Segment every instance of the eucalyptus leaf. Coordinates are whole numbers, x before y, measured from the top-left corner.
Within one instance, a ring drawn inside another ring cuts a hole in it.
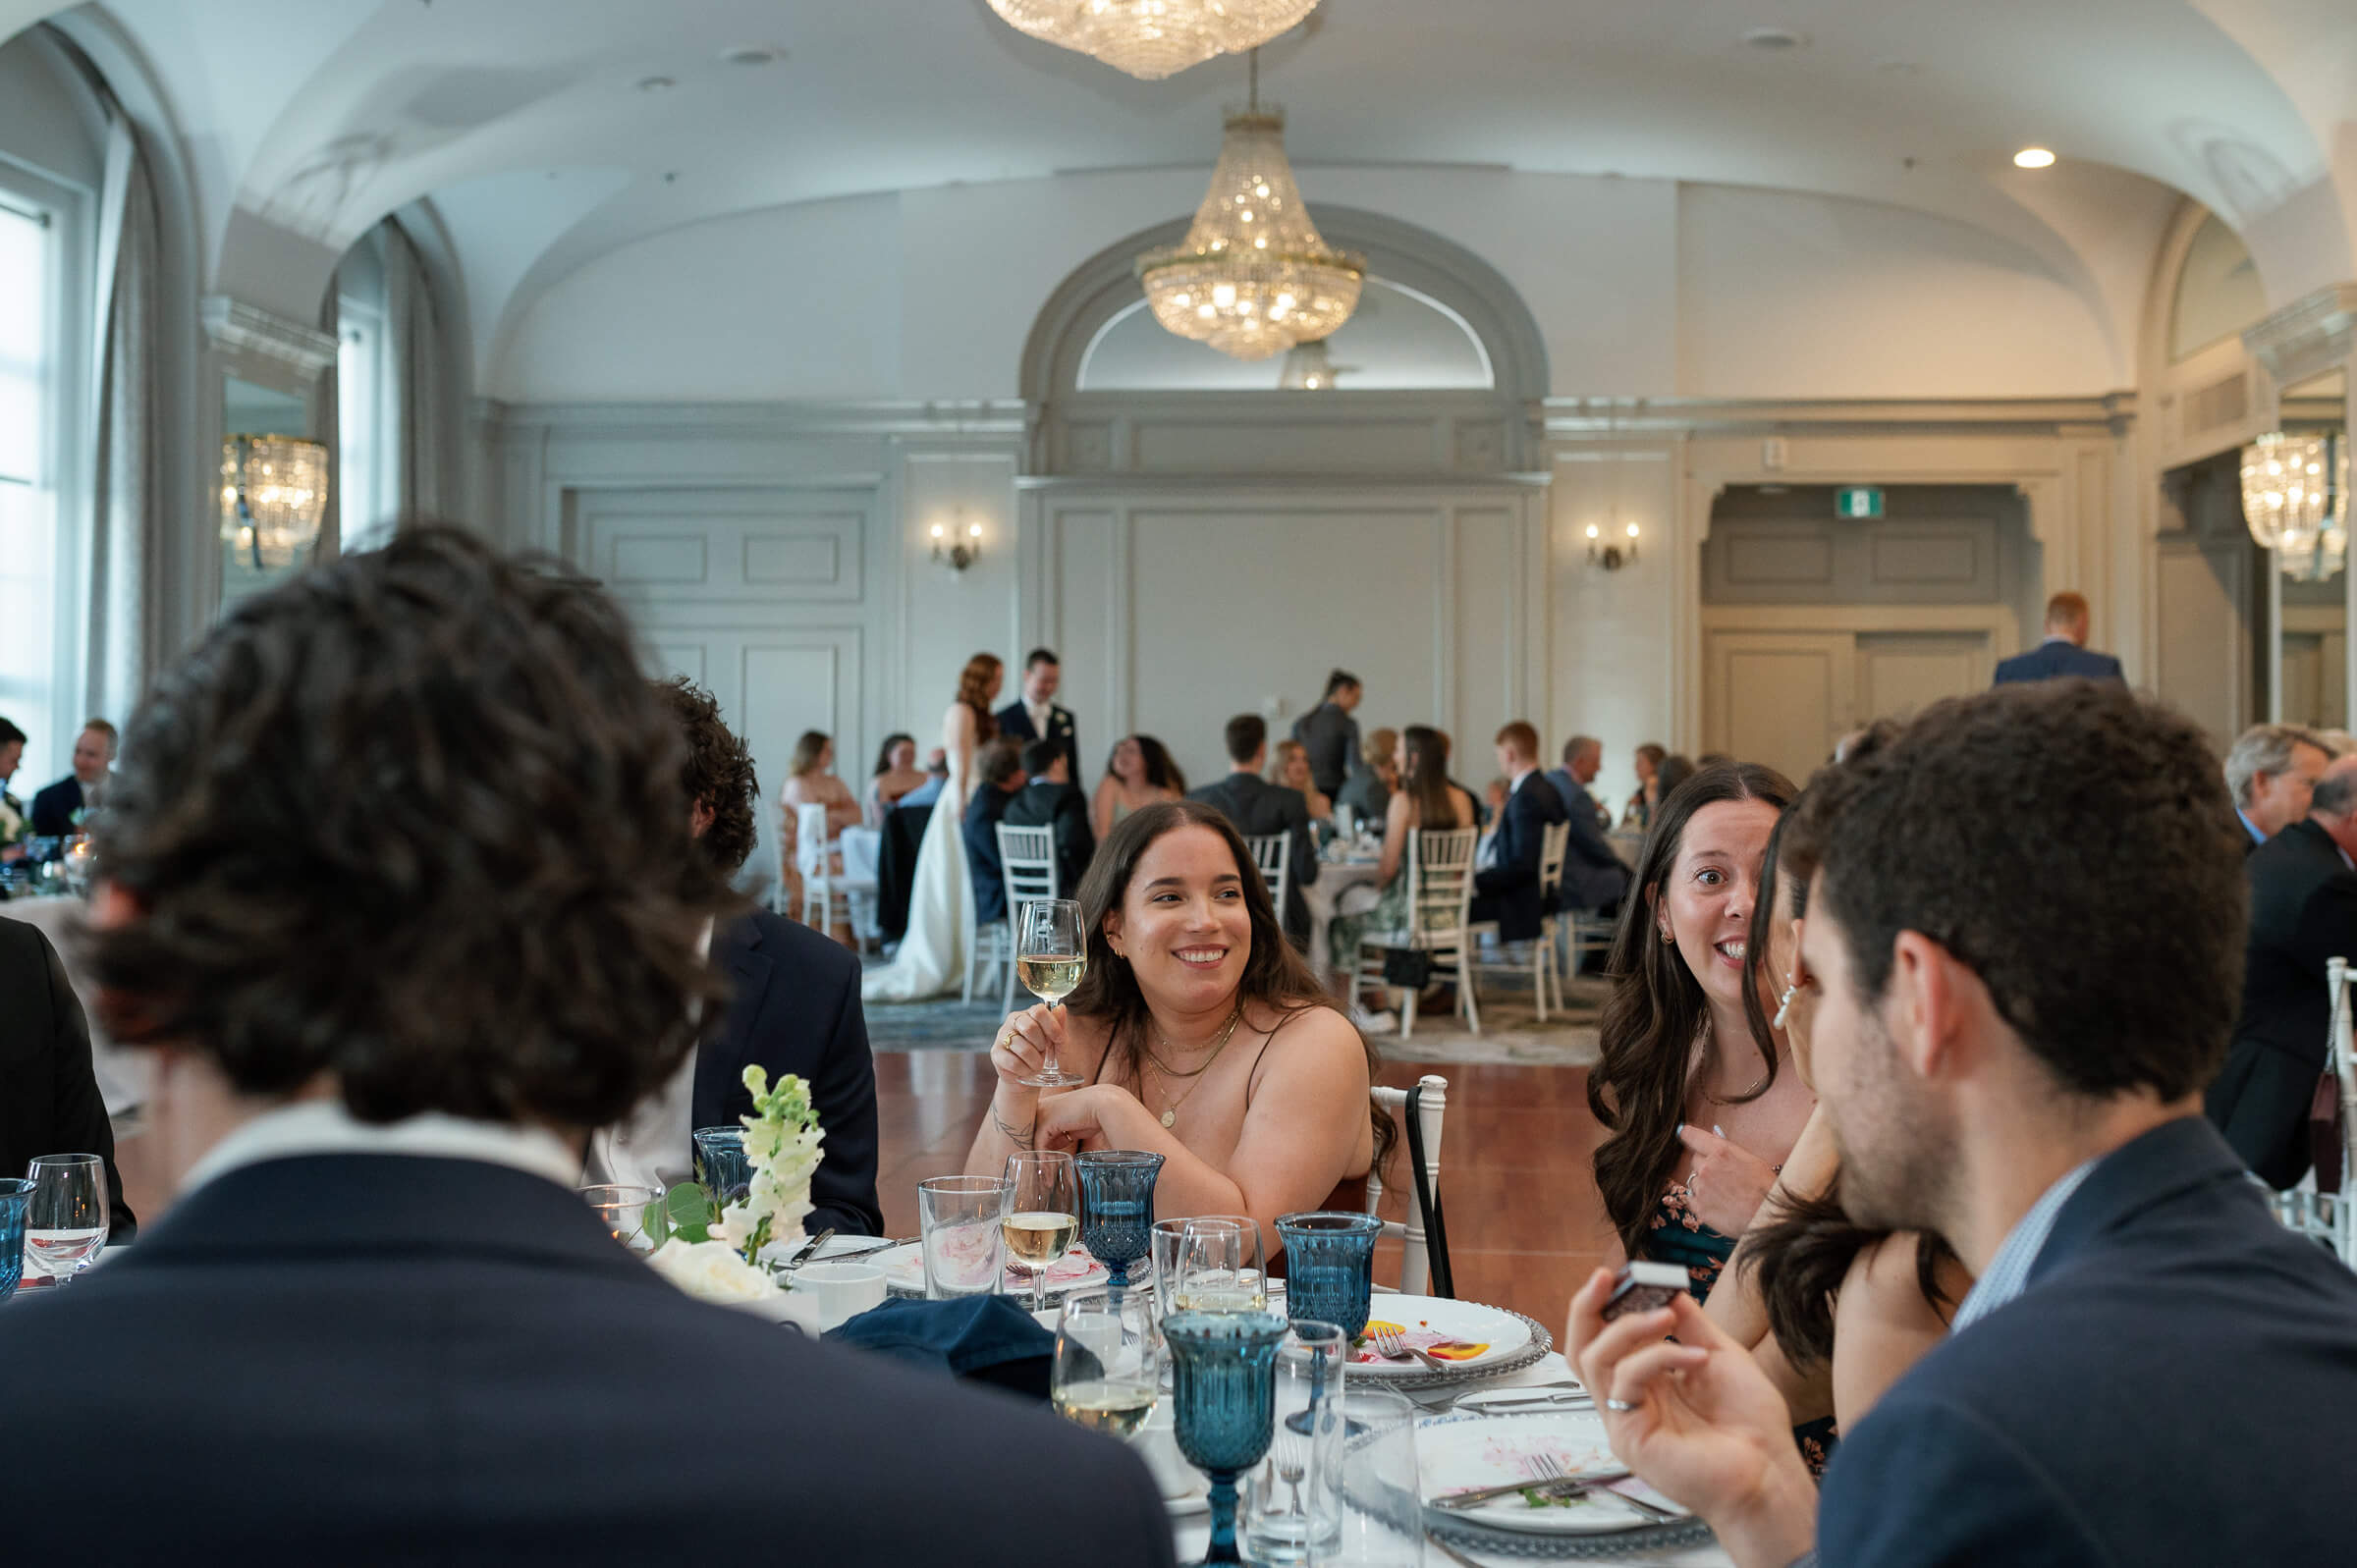
[[[719,1217],[703,1188],[694,1183],[681,1183],[670,1188],[664,1201],[669,1233],[685,1242],[700,1243],[710,1239],[710,1226]]]

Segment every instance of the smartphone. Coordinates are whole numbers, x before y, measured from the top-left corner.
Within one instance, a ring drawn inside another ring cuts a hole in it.
[[[1676,1294],[1689,1291],[1689,1275],[1683,1266],[1633,1260],[1623,1265],[1615,1277],[1613,1289],[1601,1312],[1602,1321],[1610,1322],[1624,1314],[1654,1311],[1668,1306]]]

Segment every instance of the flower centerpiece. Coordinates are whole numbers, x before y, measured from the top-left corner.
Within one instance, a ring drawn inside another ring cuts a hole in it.
[[[772,1088],[765,1068],[755,1063],[745,1068],[742,1080],[752,1096],[754,1114],[740,1118],[744,1129],[743,1148],[752,1176],[745,1197],[722,1209],[694,1182],[674,1186],[650,1223],[664,1232],[647,1261],[678,1287],[698,1299],[791,1316],[785,1291],[760,1263],[762,1250],[773,1242],[802,1235],[802,1222],[812,1209],[809,1192],[824,1137],[804,1079],[788,1073]]]

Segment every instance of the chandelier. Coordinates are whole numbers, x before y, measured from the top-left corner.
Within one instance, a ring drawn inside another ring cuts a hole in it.
[[[1251,66],[1251,107],[1226,118],[1224,143],[1209,189],[1182,243],[1138,256],[1135,266],[1154,314],[1167,330],[1246,361],[1262,359],[1302,343],[1326,339],[1348,318],[1358,302],[1364,276],[1364,256],[1330,249],[1310,220],[1284,151],[1282,112],[1258,107],[1256,55]]]
[[[1332,361],[1330,348],[1324,339],[1297,344],[1287,351],[1278,382],[1279,390],[1329,392],[1336,389],[1338,376],[1356,367],[1335,365]]]
[[[2284,575],[2296,581],[2322,581],[2342,570],[2347,552],[2348,456],[2344,441],[2330,435],[2271,432],[2243,450],[2241,469],[2242,512],[2252,537],[2263,547],[2275,552]]]
[[[321,530],[327,498],[329,454],[324,444],[294,437],[262,434],[230,436],[224,441],[221,470],[221,534],[256,570],[288,567],[314,545]]]
[[[1030,36],[1091,56],[1138,79],[1161,80],[1220,54],[1244,52],[1296,26],[1315,8],[1319,0],[988,0],[993,10],[1011,26]]]

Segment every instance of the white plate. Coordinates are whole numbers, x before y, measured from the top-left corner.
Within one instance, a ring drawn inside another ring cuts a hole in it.
[[[1105,1267],[1083,1251],[1075,1249],[1049,1270],[1045,1295],[1054,1299],[1067,1293],[1105,1285],[1111,1276]],[[920,1242],[911,1241],[866,1259],[884,1269],[887,1286],[896,1291],[922,1295],[926,1287]],[[1010,1267],[1003,1272],[1001,1293],[1028,1301],[1031,1289],[1030,1276]]]
[[[1601,1419],[1593,1412],[1566,1411],[1524,1415],[1452,1415],[1419,1420],[1416,1436],[1421,1497],[1436,1517],[1492,1528],[1547,1535],[1589,1535],[1634,1530],[1661,1523],[1639,1509],[1617,1501],[1612,1486],[1555,1503],[1534,1504],[1516,1493],[1464,1510],[1438,1510],[1433,1505],[1442,1497],[1528,1479],[1537,1486],[1546,1473],[1538,1458],[1550,1458],[1565,1474],[1613,1474],[1626,1469],[1610,1449]],[[1639,1482],[1625,1481],[1613,1485],[1663,1506],[1676,1506]]]
[[[869,1262],[882,1254],[874,1251],[878,1237],[838,1235],[832,1237],[817,1250],[809,1261],[830,1260],[849,1254],[864,1254],[857,1261]],[[782,1266],[808,1241],[806,1236],[796,1236],[788,1239],[770,1242],[762,1250],[759,1262],[768,1267]]]
[[[1524,1349],[1530,1342],[1530,1331],[1524,1321],[1503,1310],[1474,1303],[1420,1296],[1391,1295],[1373,1299],[1368,1331],[1377,1331],[1385,1323],[1402,1328],[1407,1344],[1431,1350],[1447,1340],[1485,1344],[1480,1355],[1460,1360],[1443,1356],[1452,1371],[1475,1375]],[[1361,1344],[1349,1364],[1350,1376],[1377,1379],[1429,1377],[1433,1371],[1419,1360],[1389,1361],[1376,1354],[1370,1345]]]

